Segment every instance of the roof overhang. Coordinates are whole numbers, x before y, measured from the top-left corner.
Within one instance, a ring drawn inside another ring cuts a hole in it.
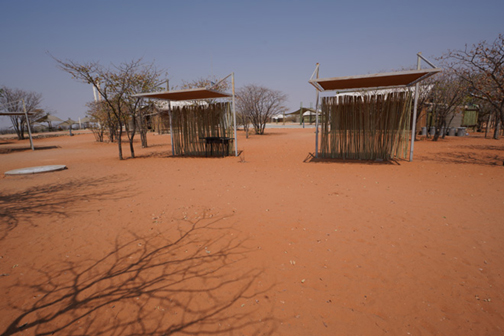
[[[196,88],[194,89],[180,90],[159,92],[149,93],[143,93],[134,95],[134,97],[139,97],[157,99],[174,101],[195,100],[210,99],[225,98],[229,98],[233,96],[230,94],[206,88]]]
[[[340,77],[313,79],[309,80],[309,83],[313,85],[318,91],[327,91],[334,90],[341,91],[378,89],[396,87],[405,87],[413,85],[441,71],[442,71],[441,67],[432,69],[413,70],[397,72],[372,74],[356,76]]]

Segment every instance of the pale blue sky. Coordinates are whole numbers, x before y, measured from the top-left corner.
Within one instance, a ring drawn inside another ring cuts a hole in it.
[[[104,1],[50,1],[0,0],[0,85],[39,92],[43,95],[43,107],[63,119],[85,117],[85,103],[93,99],[91,86],[74,81],[70,75],[59,70],[48,52],[58,58],[73,60],[77,62],[98,61],[105,65],[141,58],[167,71],[171,85],[181,85],[183,80],[190,80],[211,75],[222,77],[235,71],[237,87],[256,83],[288,94],[287,106],[292,110],[297,109],[302,101],[306,107],[315,100],[315,90],[307,82],[317,62],[321,62],[320,77],[329,77],[365,74],[410,67],[416,64],[416,53],[420,51],[429,58],[440,56],[449,49],[460,49],[483,40],[493,41],[499,33],[504,33],[504,0],[458,1],[410,1],[406,0],[362,1],[218,1]],[[0,125],[5,125],[6,117],[0,117]]]

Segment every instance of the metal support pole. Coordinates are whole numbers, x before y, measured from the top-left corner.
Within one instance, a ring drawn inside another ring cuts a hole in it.
[[[433,68],[436,68],[436,66],[427,59],[424,57],[423,57],[421,52],[420,52],[416,55],[423,60],[430,66]],[[421,69],[416,69],[419,70]]]
[[[416,122],[418,103],[419,88],[419,84],[418,81],[415,85],[415,91],[414,106],[413,113],[412,130],[411,137],[410,154],[409,161],[411,162],[413,161],[414,143],[416,135]],[[423,59],[420,52],[417,55],[417,70],[421,70],[421,59]]]
[[[300,118],[299,120],[301,126],[302,124],[302,118],[303,108],[303,104],[301,101],[300,106],[300,114],[299,118]]]
[[[29,118],[27,113],[24,99],[22,100],[25,117],[26,117],[27,125],[29,136],[30,141],[31,149],[34,150],[34,147],[32,137],[31,128]],[[21,127],[21,132],[23,132],[22,128]]]
[[[315,90],[317,91],[316,98],[315,110],[316,118],[316,130],[315,135],[316,133],[315,150],[315,158],[318,158],[318,135],[319,131],[318,127],[319,123],[318,113],[319,99],[319,90]],[[319,63],[317,63],[316,72],[316,77],[318,80],[319,76]]]
[[[97,102],[97,95],[95,86],[93,84],[92,88],[93,88],[94,101]]]
[[[175,155],[174,150],[174,139],[173,134],[172,119],[171,102],[172,101],[168,101],[168,107],[170,126],[171,145],[172,149],[172,156],[174,156]]]
[[[171,142],[172,152],[172,156],[176,155],[175,154],[174,149],[174,141],[173,132],[172,119],[171,102],[172,101],[168,100],[168,110],[169,114],[170,130]],[[166,83],[167,91],[169,91],[169,81],[167,78]]]
[[[232,97],[232,107],[233,111],[234,131],[234,136],[235,152],[235,156],[238,156],[237,135],[237,130],[236,123],[237,125],[236,119],[235,100],[235,87],[234,72],[232,72]]]

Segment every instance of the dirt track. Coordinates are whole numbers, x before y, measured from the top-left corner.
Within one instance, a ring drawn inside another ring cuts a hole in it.
[[[170,138],[166,135],[150,135],[148,149],[136,148],[138,158],[118,161],[116,144],[97,143],[91,134],[34,140],[37,151],[24,150],[29,142],[0,143],[0,172],[31,166],[66,164],[68,170],[44,174],[4,177],[0,179],[0,333],[80,335],[166,335],[179,333],[237,335],[491,335],[504,334],[504,253],[504,140],[483,139],[479,133],[435,142],[417,141],[414,162],[374,163],[309,162],[309,153],[314,151],[314,129],[267,129],[267,135],[248,138],[239,133],[240,158],[170,158]],[[124,145],[125,158],[130,152]]]

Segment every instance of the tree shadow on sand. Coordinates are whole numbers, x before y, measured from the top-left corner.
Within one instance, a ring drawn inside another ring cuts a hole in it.
[[[415,159],[426,161],[430,161],[442,163],[469,164],[477,165],[481,165],[502,166],[504,163],[504,155],[500,155],[495,153],[483,152],[467,152],[452,152],[442,153],[430,156],[422,155],[418,155]]]
[[[8,154],[16,152],[28,151],[32,149],[31,148],[30,146],[27,146],[23,147],[14,147],[0,148],[0,154]],[[44,150],[62,148],[59,146],[34,146],[34,150]]]
[[[278,324],[263,305],[262,310],[255,298],[271,288],[258,290],[257,279],[262,271],[246,267],[246,256],[250,251],[239,238],[239,234],[231,228],[222,226],[223,218],[212,218],[204,215],[196,220],[183,219],[172,222],[171,229],[163,232],[154,232],[147,237],[140,237],[128,232],[127,237],[117,238],[113,249],[100,259],[83,261],[67,261],[44,266],[34,271],[38,273],[37,280],[24,283],[20,280],[10,288],[9,292],[21,292],[34,299],[28,304],[16,303],[20,298],[8,297],[9,309],[17,312],[11,323],[4,330],[2,336],[7,336],[31,329],[30,333],[38,335],[50,335],[58,332],[67,335],[170,335],[176,333],[192,335],[232,335],[245,333],[249,335],[271,335]]]
[[[25,190],[7,194],[0,191],[0,240],[4,239],[10,231],[14,229],[21,223],[36,226],[33,221],[41,216],[56,216],[67,217],[77,210],[72,210],[72,206],[79,202],[116,199],[120,199],[132,194],[132,190],[119,190],[112,185],[124,181],[120,176],[109,176],[101,178],[81,178],[62,183],[55,183],[32,187]]]
[[[157,152],[153,152],[136,156],[136,158],[142,159],[153,158],[157,158],[180,159],[203,159],[207,160],[214,159],[224,159],[232,157],[235,157],[234,152],[231,154],[223,156],[219,153],[215,153],[212,155],[208,154],[208,155],[203,154],[199,155],[189,155],[185,154],[173,155],[170,149],[167,151]],[[238,151],[238,157],[244,152],[241,150]]]
[[[153,152],[137,155],[136,156],[137,159],[157,158],[168,158],[172,157],[172,153],[171,150],[162,150],[164,151],[159,151]]]
[[[482,150],[495,151],[499,151],[504,152],[504,146],[492,145],[464,145],[466,146],[461,146],[462,148],[466,148],[468,149],[482,151]]]

